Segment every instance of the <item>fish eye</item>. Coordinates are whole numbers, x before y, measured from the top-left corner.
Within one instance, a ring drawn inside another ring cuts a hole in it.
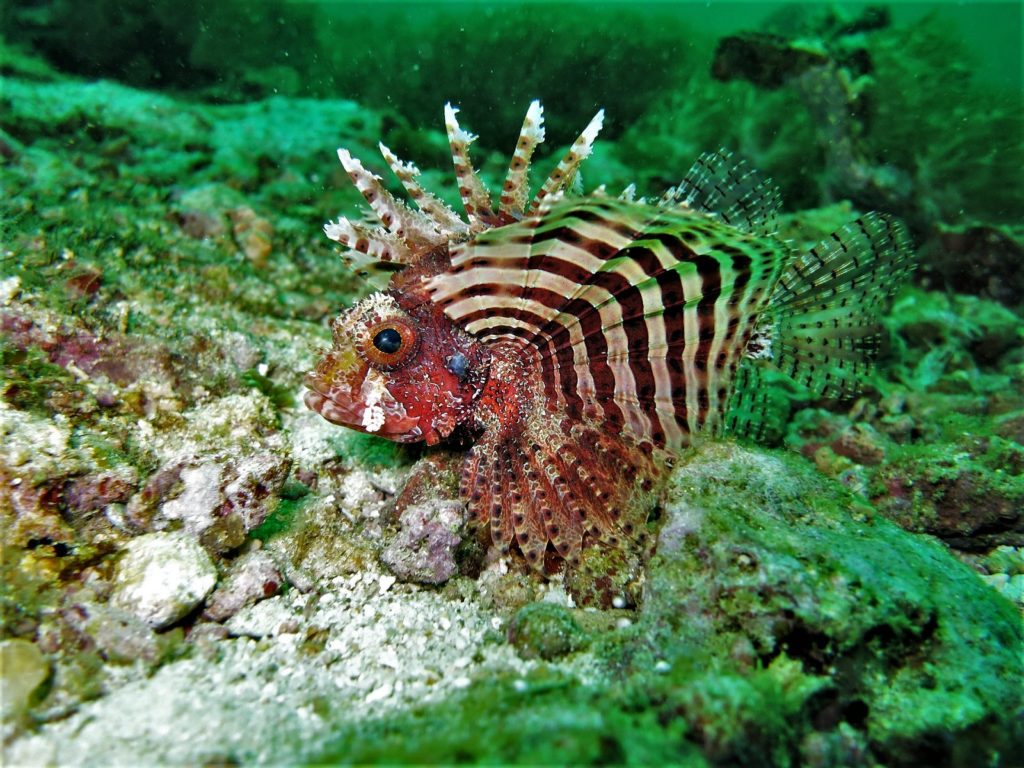
[[[394,354],[401,348],[402,340],[401,334],[393,328],[385,328],[377,332],[372,341],[374,347],[381,352],[387,354]]]
[[[415,328],[401,317],[392,317],[370,325],[366,330],[365,340],[359,345],[363,356],[372,366],[385,370],[393,370],[405,363],[416,349],[418,338]]]

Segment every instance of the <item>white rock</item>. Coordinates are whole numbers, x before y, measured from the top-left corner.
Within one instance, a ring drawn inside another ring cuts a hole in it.
[[[111,602],[115,605],[129,611],[155,629],[163,628],[181,619],[197,607],[214,588],[218,573],[204,549],[188,534],[163,532],[140,536],[127,543],[125,556],[118,565]]]
[[[297,617],[280,595],[244,608],[226,622],[226,626],[232,635],[256,638],[275,636],[294,631],[297,625]]]
[[[224,496],[221,490],[221,467],[214,461],[196,467],[182,469],[181,476],[184,488],[179,496],[164,503],[161,507],[160,514],[165,519],[182,521],[187,531],[195,535],[202,533],[215,522],[216,511],[224,503]]]

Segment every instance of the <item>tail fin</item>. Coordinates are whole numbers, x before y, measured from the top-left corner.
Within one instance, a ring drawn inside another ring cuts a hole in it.
[[[753,436],[776,430],[780,422],[777,411],[779,398],[766,394],[766,371],[758,370],[760,358],[810,392],[810,396],[848,398],[861,390],[878,349],[881,327],[877,316],[882,304],[891,296],[914,267],[909,239],[901,223],[884,214],[869,213],[846,225],[805,253],[795,257],[781,276],[741,368],[727,418],[728,432]]]

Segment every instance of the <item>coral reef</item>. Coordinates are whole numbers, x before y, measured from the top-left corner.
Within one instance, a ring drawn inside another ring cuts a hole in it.
[[[178,32],[121,57],[93,57],[119,33],[98,14],[84,18],[79,56],[126,81],[149,82],[183,62],[182,73],[214,104],[105,81],[84,82],[56,71],[76,30],[59,23],[91,6],[56,2],[5,5],[4,27],[47,48],[51,62],[0,44],[0,670],[4,764],[469,762],[815,765],[1009,765],[1024,749],[1020,690],[1024,575],[1024,345],[1019,254],[1022,187],[1007,177],[1021,151],[1004,140],[1020,127],[1016,107],[973,83],[937,20],[853,31],[835,22],[835,43],[807,54],[866,75],[861,93],[874,106],[845,126],[872,169],[890,165],[911,176],[919,209],[920,285],[899,295],[888,316],[879,373],[857,402],[816,401],[780,379],[777,449],[711,441],[680,458],[668,493],[646,525],[654,556],[593,549],[575,579],[545,581],[509,559],[490,559],[456,499],[457,480],[444,451],[421,452],[334,428],[301,407],[301,379],[331,335],[324,321],[365,288],[323,243],[318,224],[359,203],[332,159],[339,142],[368,156],[380,137],[427,167],[445,144],[441,133],[411,128],[410,118],[443,104],[428,67],[373,79],[356,65],[304,84],[304,77],[336,67],[344,45],[319,65],[286,66],[285,47],[245,70],[268,47],[223,45],[240,4],[226,3],[200,37],[186,35],[193,4],[171,19],[164,3],[139,5],[135,19]],[[551,111],[571,122],[597,98],[620,120],[593,158],[592,179],[653,190],[674,182],[696,152],[730,143],[775,175],[796,211],[781,222],[783,237],[807,243],[857,214],[836,182],[802,97],[787,81],[772,90],[711,80],[713,40],[696,35],[675,69],[677,22],[615,49],[614,17],[558,17],[557,24],[604,30],[615,74],[573,45],[521,55],[540,80],[508,68],[517,88],[551,88]],[[518,93],[479,63],[455,94],[486,94],[495,108],[479,130],[499,144],[521,117]],[[465,21],[479,60],[506,55],[530,29],[486,14]],[[450,54],[451,28],[401,29],[377,49],[374,69],[383,72],[417,33],[430,63]],[[274,40],[277,5],[246,6],[254,39]],[[269,95],[274,88],[342,93],[358,102]],[[498,163],[484,153],[482,174],[493,179]],[[308,37],[338,34],[338,20]],[[359,32],[389,29],[383,17]],[[288,3],[281,19],[305,14]]]
[[[642,609],[600,628],[588,646],[582,625],[588,615],[548,601],[526,605],[511,619],[509,635],[524,657],[580,659],[584,653],[598,674],[582,682],[579,671],[552,665],[504,678],[479,680],[452,701],[344,730],[321,759],[404,763],[427,753],[438,760],[644,764],[905,765],[921,760],[938,765],[983,765],[1004,762],[1020,743],[1020,696],[1015,687],[1023,632],[1017,612],[936,543],[910,536],[873,513],[871,507],[794,457],[720,445],[691,454],[676,471],[667,501],[659,553],[651,563]],[[946,574],[941,590],[932,581],[936,566]],[[500,724],[516,722],[515,734]]]
[[[898,361],[891,370],[896,381],[878,382],[881,397],[875,402],[861,400],[845,415],[819,409],[805,409],[795,415],[786,442],[814,461],[819,468],[870,499],[878,511],[909,530],[932,533],[963,551],[982,551],[1001,545],[1020,545],[1024,534],[1024,445],[1017,427],[1024,404],[1024,382],[1020,369],[1024,319],[1000,304],[972,297],[908,291],[897,301],[887,322]]]

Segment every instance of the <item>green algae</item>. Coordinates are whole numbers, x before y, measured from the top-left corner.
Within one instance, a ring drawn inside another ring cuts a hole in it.
[[[548,665],[515,679],[484,678],[448,700],[391,718],[345,726],[320,761],[347,763],[451,762],[800,765],[908,765],[926,757],[932,765],[1002,765],[1024,741],[1018,718],[1024,706],[1015,684],[1021,672],[1024,630],[1014,607],[931,539],[908,534],[877,515],[863,500],[816,474],[806,462],[790,456],[717,443],[690,453],[674,474],[657,556],[650,562],[643,604],[633,621],[599,635],[589,648],[601,675],[585,683]],[[557,624],[541,645],[575,622],[565,608],[534,603],[519,611],[522,621],[536,614]]]
[[[1024,167],[1024,145],[1019,138],[1024,130],[1024,102],[977,82],[975,53],[969,50],[957,28],[937,14],[902,32],[890,31],[879,36],[872,52],[877,66],[872,91],[878,103],[868,137],[876,152],[884,155],[887,161],[912,171],[919,184],[919,193],[947,219],[981,217],[991,221],[1019,222],[1024,208],[1024,192],[1019,184],[1005,184],[1007,169]]]
[[[294,407],[297,401],[291,389],[274,381],[256,369],[249,369],[241,374],[241,382],[259,391],[270,400],[278,411]]]
[[[55,609],[60,600],[59,585],[52,579],[32,568],[28,557],[16,555],[12,546],[4,546],[0,552],[0,615],[0,631],[3,637],[33,636],[45,611]]]
[[[282,498],[275,508],[260,525],[250,531],[248,535],[254,539],[266,541],[291,529],[302,513],[304,505],[303,498]],[[308,493],[307,487],[304,493]]]
[[[933,733],[959,734],[959,742],[985,746],[993,760],[1024,736],[1010,724],[1023,703],[1012,681],[1019,678],[1024,637],[1020,619],[1010,603],[990,593],[980,578],[931,539],[914,537],[872,514],[870,506],[816,478],[801,461],[785,456],[746,456],[718,448],[718,461],[705,456],[676,475],[684,520],[700,514],[700,522],[680,547],[686,557],[655,562],[647,610],[659,612],[670,625],[688,624],[694,614],[710,622],[703,630],[719,645],[738,629],[764,659],[781,652],[799,659],[807,672],[829,672],[836,707],[859,722],[876,752],[900,764],[915,754],[930,754],[928,741]],[[987,764],[980,755],[970,755],[972,764]],[[667,596],[649,600],[663,588]],[[694,632],[691,626],[678,626],[679,631]],[[966,746],[957,759],[968,759]]]
[[[561,657],[585,647],[589,640],[583,630],[565,607],[550,603],[531,603],[517,611],[510,624],[509,631],[510,642],[516,647],[521,657],[528,659],[537,658],[550,661]]]
[[[76,411],[86,396],[85,390],[73,375],[64,367],[51,363],[43,351],[36,347],[21,349],[3,339],[0,343],[0,397],[14,408],[26,411],[49,414],[55,411]],[[59,393],[63,396],[54,398]]]
[[[1024,509],[1024,475],[1010,473],[1002,464],[991,464],[986,455],[961,444],[950,446],[923,445],[903,449],[871,476],[867,491],[875,500],[881,513],[908,530],[932,533],[963,551],[983,551],[1002,541],[1016,541],[1020,522],[1020,510]],[[1024,455],[1016,444],[1012,451],[1019,462]]]
[[[554,672],[541,672],[523,679],[491,681],[474,687],[441,705],[421,709],[392,720],[366,722],[340,733],[334,745],[313,762],[335,764],[464,763],[677,765],[704,766],[708,764],[696,747],[684,741],[685,725],[679,721],[666,730],[653,710],[637,706],[627,690],[619,697],[580,686],[577,681]]]
[[[392,467],[407,464],[419,453],[419,448],[415,446],[409,446],[393,442],[373,435],[349,431],[344,436],[342,453],[357,464],[373,467]]]

